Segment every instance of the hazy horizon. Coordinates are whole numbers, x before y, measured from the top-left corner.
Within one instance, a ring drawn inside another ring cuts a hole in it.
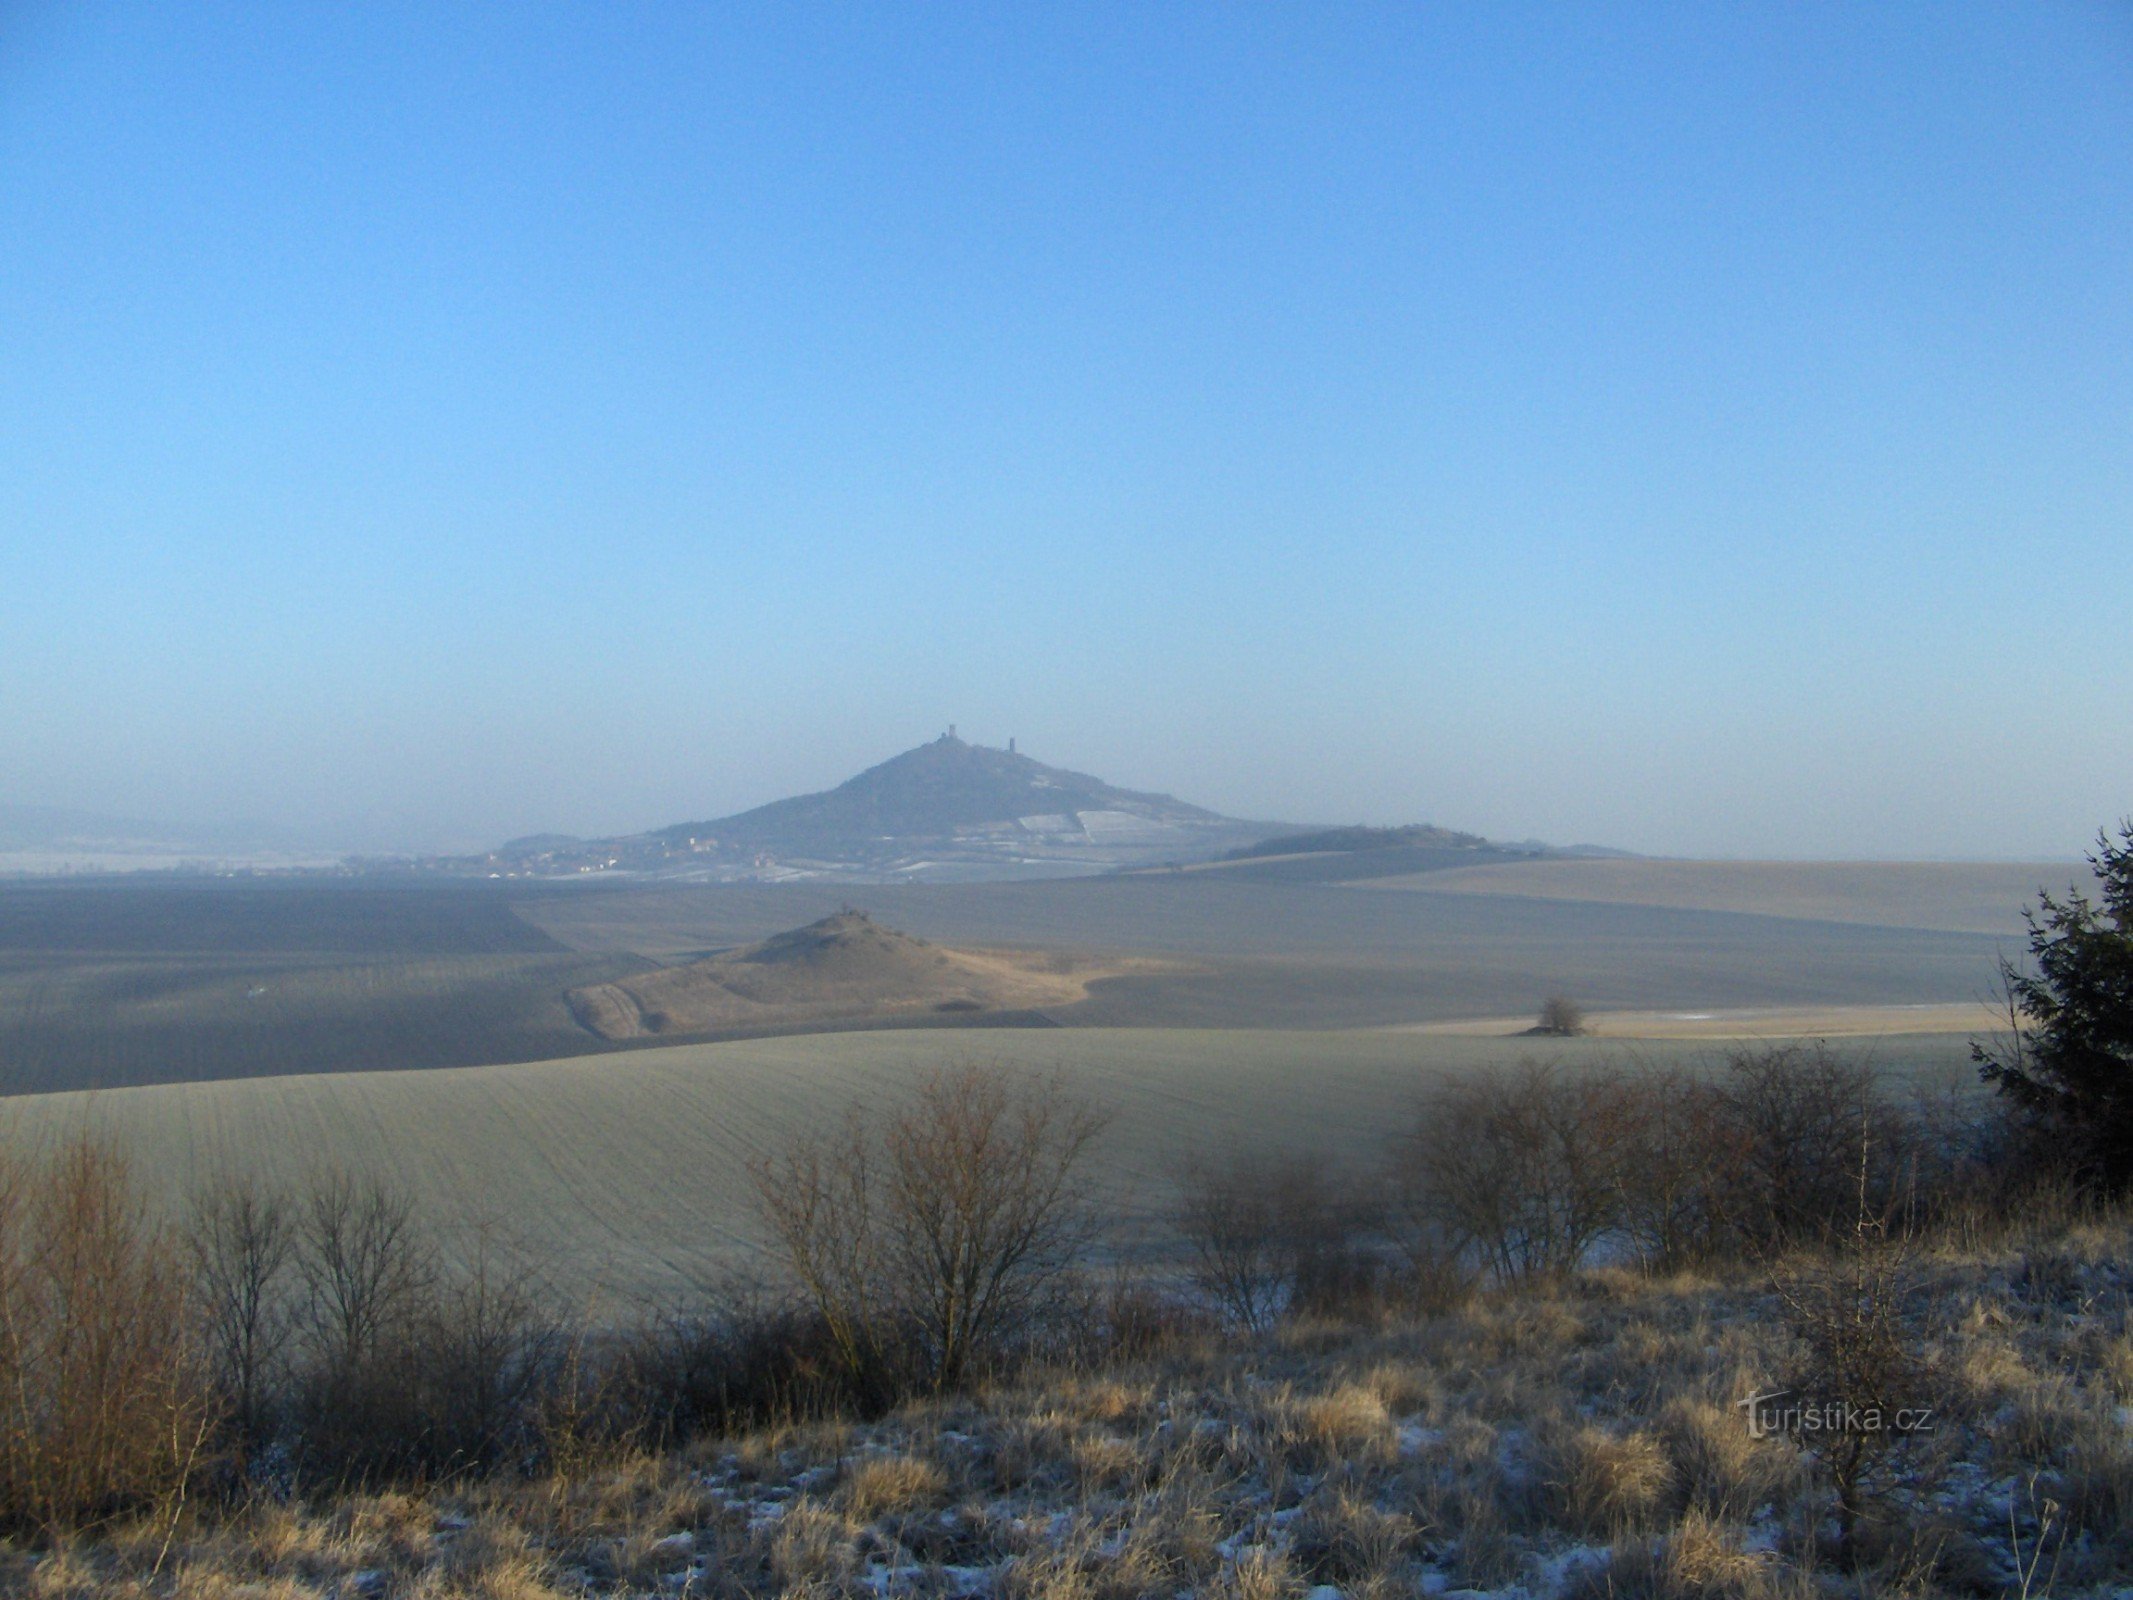
[[[498,12],[10,8],[0,33],[0,471],[11,530],[0,546],[0,801],[175,823],[258,822],[358,851],[462,849],[535,832],[626,833],[826,788],[942,730],[1246,818],[1439,825],[1684,857],[2072,859],[2133,807],[2133,296],[2133,21],[2122,7],[2059,5],[1491,11],[1153,6],[1064,11],[601,8]]]

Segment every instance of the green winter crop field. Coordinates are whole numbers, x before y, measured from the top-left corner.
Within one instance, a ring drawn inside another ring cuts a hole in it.
[[[1061,1075],[1072,1088],[1114,1114],[1094,1165],[1098,1186],[1115,1209],[1147,1221],[1167,1204],[1175,1178],[1194,1151],[1277,1150],[1365,1161],[1411,1119],[1417,1099],[1434,1080],[1538,1057],[1567,1064],[1716,1063],[1721,1047],[1709,1042],[1540,1040],[1378,1032],[1092,1028],[951,1034],[917,1031],[790,1036],[457,1070],[318,1074],[25,1097],[7,1107],[12,1138],[31,1143],[88,1126],[117,1140],[170,1201],[220,1173],[242,1169],[295,1185],[332,1167],[379,1174],[416,1196],[424,1213],[465,1250],[477,1225],[542,1263],[571,1293],[660,1294],[744,1256],[752,1239],[747,1162],[797,1129],[829,1123],[852,1104],[885,1103],[929,1067],[971,1055]],[[1966,1080],[1963,1038],[1947,1034],[1877,1038],[1860,1049],[1891,1074],[1932,1084]]]

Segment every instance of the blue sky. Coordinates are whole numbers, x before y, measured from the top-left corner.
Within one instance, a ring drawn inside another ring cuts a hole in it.
[[[236,814],[307,825],[351,846],[436,846],[549,828],[595,833],[712,815],[833,781],[943,728],[1250,816],[1401,821],[1715,855],[2069,855],[2133,799],[2133,8],[2051,3],[1995,6],[21,6],[0,20],[0,800],[190,819]]]

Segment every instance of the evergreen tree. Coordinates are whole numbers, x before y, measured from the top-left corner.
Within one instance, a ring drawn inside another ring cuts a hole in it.
[[[2032,1120],[2051,1152],[2069,1162],[2080,1179],[2112,1191],[2133,1189],[2133,819],[2121,823],[2117,840],[2103,832],[2089,861],[2102,885],[2097,902],[2075,890],[2062,899],[2043,893],[2038,908],[2026,914],[2034,973],[2002,963],[2016,1028],[2007,1045],[1971,1047],[1984,1078]]]

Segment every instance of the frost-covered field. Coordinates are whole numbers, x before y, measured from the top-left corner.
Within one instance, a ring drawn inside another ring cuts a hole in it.
[[[2121,1595],[2133,1591],[2133,1279],[2126,1222],[2050,1218],[1956,1236],[1911,1261],[1904,1315],[1935,1426],[1894,1447],[1868,1498],[1854,1562],[1839,1559],[1824,1464],[1790,1435],[1752,1438],[1737,1401],[1786,1383],[1798,1360],[1766,1275],[1650,1279],[1608,1271],[1390,1324],[1298,1326],[1257,1342],[1187,1335],[1093,1371],[1038,1372],[1015,1386],[911,1406],[875,1422],[800,1422],[669,1453],[621,1453],[575,1460],[551,1477],[302,1505],[261,1502],[228,1521],[144,1529],[57,1553],[0,1555],[0,1588],[55,1597],[160,1592],[212,1600],[414,1596],[939,1595],[1038,1597],[1389,1595],[1476,1592],[1502,1596]]]
[[[333,1169],[376,1174],[409,1194],[448,1246],[479,1228],[487,1246],[517,1246],[566,1297],[664,1295],[752,1250],[756,1239],[747,1164],[803,1127],[831,1125],[852,1105],[885,1105],[942,1062],[971,1057],[1062,1076],[1070,1088],[1113,1114],[1090,1168],[1107,1210],[1131,1229],[1169,1209],[1175,1178],[1190,1155],[1254,1150],[1325,1156],[1346,1167],[1374,1162],[1390,1136],[1411,1127],[1421,1095],[1445,1076],[1497,1069],[1535,1058],[1570,1064],[1715,1063],[1722,1041],[1544,1040],[1367,1032],[1171,1029],[1063,1029],[831,1034],[679,1046],[538,1063],[412,1072],[342,1073],[170,1085],[8,1100],[0,1136],[31,1144],[88,1127],[110,1135],[134,1156],[136,1172],[175,1204],[224,1174],[252,1173],[295,1190]],[[1860,1053],[1892,1075],[1975,1084],[1961,1035],[1876,1038]]]

